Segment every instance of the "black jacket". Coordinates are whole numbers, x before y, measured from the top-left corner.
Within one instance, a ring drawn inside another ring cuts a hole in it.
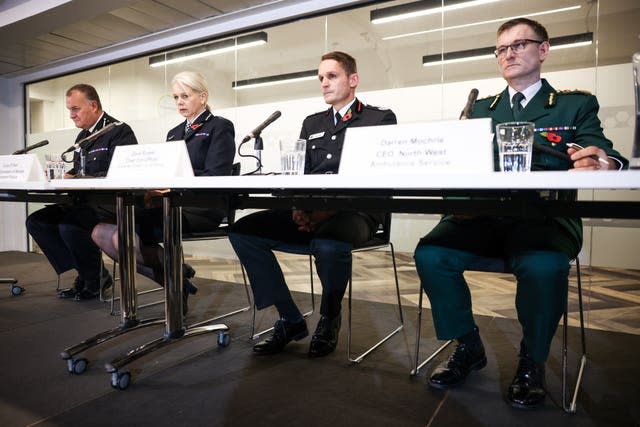
[[[121,124],[94,139],[86,141],[82,144],[82,148],[85,154],[85,175],[97,177],[101,177],[106,176],[116,146],[123,145],[138,144],[137,140],[132,130],[125,122]],[[93,131],[94,133],[111,123],[119,121],[105,112]],[[73,157],[73,168],[67,172],[72,175],[76,175],[80,170],[80,152],[76,150]],[[83,130],[77,135],[76,142],[90,135],[89,130]]]
[[[174,141],[185,140],[194,174],[198,176],[219,176],[230,175],[235,155],[235,133],[233,124],[228,119],[212,115],[211,111],[204,111],[192,124],[189,131],[185,132],[186,120],[169,131],[167,135],[167,141]]]

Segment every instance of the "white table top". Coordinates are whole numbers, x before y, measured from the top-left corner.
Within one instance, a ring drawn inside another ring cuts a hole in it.
[[[580,189],[640,189],[640,169],[626,171],[610,171],[578,172],[554,171],[506,174],[501,172],[481,173],[436,173],[417,175],[354,176],[330,175],[311,175],[293,176],[271,175],[178,178],[168,177],[146,178],[121,180],[108,178],[54,180],[50,182],[0,182],[0,189],[9,190],[121,190],[162,189],[167,188],[198,189],[250,190],[259,193],[278,189],[395,190],[436,190],[441,189],[484,190],[535,189],[541,190]]]

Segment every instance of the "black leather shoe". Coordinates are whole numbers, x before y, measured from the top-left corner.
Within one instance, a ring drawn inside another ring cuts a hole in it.
[[[85,288],[80,291],[77,291],[75,295],[75,300],[78,301],[88,300],[95,299],[99,296],[100,291],[98,290],[93,290]]]
[[[486,366],[487,361],[481,340],[478,345],[471,346],[464,343],[458,343],[456,348],[447,361],[435,369],[428,381],[429,386],[439,389],[447,389],[461,385],[472,370],[479,370]]]
[[[288,343],[293,340],[299,341],[308,335],[308,331],[306,323],[304,319],[296,323],[291,323],[283,319],[281,319],[275,322],[272,335],[268,338],[254,345],[253,350],[256,353],[260,355],[267,355],[281,352]]]
[[[64,299],[68,299],[75,298],[76,295],[78,291],[77,291],[75,287],[71,287],[73,288],[68,288],[60,290],[58,294],[59,298]]]
[[[195,271],[193,268],[193,267],[186,263],[183,263],[183,277],[189,279],[194,278],[196,273]]]
[[[101,276],[100,285],[100,291],[103,292],[109,289],[113,286],[114,281],[110,273],[106,272],[106,275]]]
[[[545,387],[545,367],[544,363],[534,361],[526,354],[521,353],[517,370],[514,378],[507,392],[507,399],[512,406],[521,409],[532,409],[541,406],[544,402],[546,394]]]
[[[189,309],[188,304],[188,298],[190,294],[196,294],[198,290],[196,286],[189,279],[185,277],[183,280],[183,315],[186,315]]]
[[[316,329],[312,337],[308,353],[309,357],[321,357],[329,354],[334,351],[337,345],[339,331],[341,324],[341,316],[339,315],[333,318],[321,316]]]

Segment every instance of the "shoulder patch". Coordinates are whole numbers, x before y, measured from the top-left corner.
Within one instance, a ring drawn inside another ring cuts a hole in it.
[[[325,114],[327,114],[327,110],[322,110],[324,111],[317,112],[310,115],[305,118],[309,118],[319,116]]]
[[[364,104],[364,108],[380,111],[389,111],[389,109],[388,108],[384,108],[376,106],[374,106],[366,104],[365,106]]]
[[[491,95],[481,98],[476,99],[476,102],[488,101],[492,101],[495,97],[499,96],[501,94],[497,94],[495,95]]]
[[[587,95],[587,96],[592,94],[588,91],[576,89],[572,90],[560,90],[556,91],[557,95],[567,95],[574,94]]]

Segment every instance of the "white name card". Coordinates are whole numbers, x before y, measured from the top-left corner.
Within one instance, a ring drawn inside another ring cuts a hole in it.
[[[0,181],[21,182],[38,182],[45,181],[45,173],[36,155],[34,154],[26,154],[22,155],[4,155],[0,156]]]
[[[368,127],[356,127],[347,129],[338,173],[342,175],[421,174],[432,172],[489,172],[494,170],[492,141],[491,118],[447,121]]]
[[[120,179],[131,178],[183,177],[190,177],[194,176],[186,146],[184,141],[117,146],[115,150],[106,178]]]

